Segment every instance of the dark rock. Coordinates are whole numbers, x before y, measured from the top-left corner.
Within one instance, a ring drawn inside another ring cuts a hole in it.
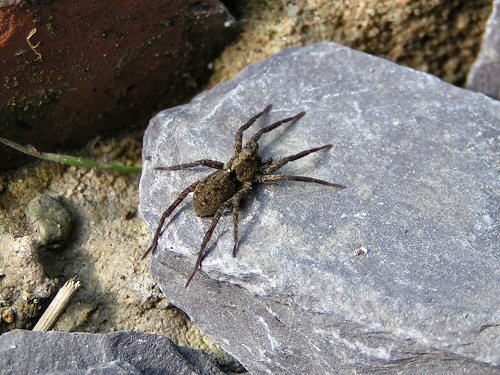
[[[260,142],[263,156],[283,157],[314,146],[333,143],[332,150],[288,164],[282,172],[312,176],[348,185],[344,191],[303,183],[285,183],[256,188],[240,216],[240,251],[233,259],[231,215],[220,221],[202,269],[188,288],[183,288],[210,220],[196,217],[189,202],[184,203],[161,238],[159,250],[153,256],[152,271],[167,298],[185,312],[252,373],[399,373],[482,374],[495,372],[500,363],[498,306],[500,275],[499,233],[496,218],[499,209],[498,142],[500,126],[500,103],[485,96],[447,84],[437,78],[331,43],[324,43],[288,50],[246,69],[234,80],[220,85],[194,99],[190,104],[159,113],[151,122],[144,139],[140,213],[154,232],[161,214],[186,186],[210,172],[203,169],[171,172],[158,171],[152,168],[208,158],[226,162],[231,156],[235,132],[246,120],[272,102],[273,112],[247,132],[247,136],[260,127],[304,110],[308,113],[297,123],[265,135]],[[358,248],[368,249],[362,257],[354,254]]]
[[[210,357],[201,351],[179,347],[174,344],[166,337],[135,332],[120,332],[105,334],[49,332],[38,332],[15,330],[0,336],[0,374],[138,374],[196,374],[219,375],[224,374]]]
[[[472,67],[468,77],[467,88],[476,91],[481,92],[493,98],[500,99],[500,0],[495,0],[493,3],[493,9],[484,34],[481,49],[476,61]]]
[[[29,222],[33,229],[36,239],[42,246],[53,249],[60,248],[66,244],[70,236],[73,225],[73,220],[71,214],[63,202],[59,199],[46,194],[43,194],[33,199],[28,205],[26,209],[26,215]]]
[[[180,0],[164,2],[101,2],[74,0],[57,1],[9,2],[0,4],[0,23],[2,27],[0,39],[0,70],[2,74],[2,85],[0,89],[0,134],[4,137],[22,144],[31,144],[42,151],[51,151],[57,148],[81,145],[97,134],[108,135],[133,127],[145,127],[150,116],[160,109],[181,103],[191,97],[210,76],[208,65],[234,36],[233,19],[218,0]],[[0,169],[14,167],[27,157],[0,144]],[[30,31],[36,29],[35,33],[27,41]]]

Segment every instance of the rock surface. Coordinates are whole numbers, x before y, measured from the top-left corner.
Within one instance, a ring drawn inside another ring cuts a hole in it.
[[[472,67],[468,77],[467,88],[481,92],[496,99],[500,99],[500,10],[500,0],[493,1],[493,10],[487,24],[483,39],[481,50],[476,61]]]
[[[165,337],[135,332],[121,332],[106,334],[71,333],[55,332],[38,332],[15,330],[0,336],[0,374],[155,374],[196,374],[219,375],[224,374],[210,357],[201,351],[178,347]]]
[[[14,5],[10,2],[0,2],[0,67],[2,83],[0,90],[0,135],[22,144],[31,144],[44,151],[52,151],[58,148],[80,146],[97,135],[110,135],[120,130],[136,127],[144,128],[152,115],[160,109],[181,103],[199,92],[199,86],[208,80],[210,73],[209,64],[234,37],[233,18],[218,0],[179,0],[164,2],[145,2],[125,1],[118,3],[72,0],[58,1],[24,1]],[[0,144],[0,169],[14,167],[27,157]]]
[[[204,170],[163,172],[151,169],[205,158],[227,161],[231,156],[235,130],[269,103],[275,104],[271,113],[253,129],[304,110],[308,112],[298,123],[264,136],[260,143],[263,156],[280,157],[330,142],[333,149],[287,165],[282,172],[313,176],[348,185],[343,191],[301,183],[286,183],[257,188],[240,216],[240,250],[237,258],[232,258],[232,228],[230,216],[220,222],[202,270],[188,289],[183,288],[210,219],[196,218],[189,202],[184,203],[163,235],[152,262],[152,272],[168,299],[183,310],[252,373],[372,373],[492,373],[500,364],[498,298],[497,288],[500,281],[497,216],[499,197],[497,137],[500,129],[500,103],[481,95],[452,86],[434,77],[331,43],[324,43],[288,50],[246,69],[234,80],[220,85],[194,99],[190,104],[159,113],[151,122],[144,140],[140,212],[153,231],[161,214],[186,186],[210,172]]]

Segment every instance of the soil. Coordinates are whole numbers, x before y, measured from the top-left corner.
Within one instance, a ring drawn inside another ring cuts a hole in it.
[[[137,216],[139,175],[119,175],[115,173],[69,167],[46,161],[35,161],[29,165],[2,175],[3,190],[0,194],[0,242],[5,243],[9,240],[14,245],[0,248],[3,266],[0,273],[6,275],[0,284],[3,320],[0,324],[2,331],[14,328],[31,328],[47,303],[48,291],[53,293],[69,278],[76,275],[82,286],[54,328],[61,331],[108,332],[122,330],[134,330],[165,335],[181,346],[203,349],[219,358],[223,363],[233,360],[198,329],[183,312],[170,305],[156,286],[148,271],[149,261],[140,259],[150,242],[150,234],[141,219]],[[71,210],[74,221],[74,229],[68,247],[53,250],[38,247],[38,256],[32,257],[30,262],[16,260],[16,253],[22,253],[21,242],[35,246],[36,233],[32,231],[24,212],[29,202],[42,193],[60,197]],[[97,139],[81,150],[75,150],[74,154],[104,161],[110,161],[140,166],[142,132],[137,132],[106,140]],[[23,279],[8,270],[17,265],[23,272]],[[12,234],[16,237],[16,242],[12,242]],[[33,288],[40,284],[45,288]]]
[[[291,1],[251,0],[234,5],[242,15],[242,32],[237,41],[225,49],[215,64],[215,73],[212,77],[211,85],[233,78],[243,67],[251,63],[262,60],[281,50],[295,46],[306,45],[321,41],[332,41],[423,71],[428,72],[456,85],[463,85],[468,72],[478,53],[487,19],[492,12],[492,0],[467,1],[457,0],[358,0],[333,2],[329,0],[297,0]]]

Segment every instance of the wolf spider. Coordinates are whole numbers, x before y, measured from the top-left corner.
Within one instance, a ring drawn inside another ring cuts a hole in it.
[[[143,258],[156,249],[166,220],[189,193],[194,192],[193,204],[196,215],[203,217],[213,216],[211,223],[204,236],[198,255],[194,270],[187,280],[186,287],[188,286],[201,266],[206,247],[219,220],[224,210],[232,208],[233,220],[233,258],[238,252],[238,218],[241,204],[256,184],[283,181],[299,181],[320,184],[344,190],[345,186],[314,178],[294,175],[277,175],[273,173],[289,162],[321,150],[327,150],[331,148],[331,144],[309,149],[273,162],[271,158],[262,161],[257,142],[263,134],[269,132],[286,123],[294,123],[304,116],[306,112],[301,112],[293,116],[276,122],[257,131],[243,147],[242,143],[244,131],[248,129],[258,118],[267,114],[272,106],[268,105],[263,111],[254,116],[237,130],[234,146],[234,156],[224,164],[218,161],[206,159],[168,167],[156,167],[155,170],[174,171],[200,166],[217,169],[217,171],[187,187],[163,213],[151,244],[143,256]]]

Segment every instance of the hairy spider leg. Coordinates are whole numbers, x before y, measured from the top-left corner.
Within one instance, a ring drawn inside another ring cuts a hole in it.
[[[299,181],[304,182],[315,183],[332,187],[345,190],[346,186],[319,179],[304,176],[290,175],[264,175],[260,177],[260,182],[265,183],[269,183],[281,181]]]
[[[272,164],[273,160],[272,157],[269,157],[263,161],[262,162],[260,167],[262,167],[260,168],[266,167]]]
[[[248,194],[252,189],[252,182],[245,182],[243,186],[239,192],[238,197],[233,205],[233,244],[234,242],[233,251],[233,257],[236,257],[238,249],[239,244],[238,231],[238,224],[239,214],[241,207],[241,202],[246,198]]]
[[[300,118],[304,116],[306,112],[301,112],[296,115],[276,122],[268,126],[261,129],[253,135],[248,143],[256,142],[260,139],[263,134],[269,132],[286,123],[298,121]]]
[[[234,242],[233,249],[233,257],[236,257],[237,252],[239,243],[238,232],[238,222],[239,218],[240,206],[234,206],[233,209],[233,244]]]
[[[195,267],[193,271],[189,277],[186,283],[185,287],[188,287],[190,283],[199,269],[200,269],[203,256],[205,249],[222,214],[227,207],[224,203],[217,211],[213,217],[209,228],[206,232],[204,236],[202,244],[200,248]]]
[[[189,193],[193,192],[200,181],[191,184],[191,185],[181,192],[177,198],[167,209],[162,215],[159,222],[155,235],[150,246],[146,251],[142,257],[143,260],[148,254],[156,249],[158,245],[158,241],[162,233],[162,229],[164,224],[166,220],[172,213],[175,209],[186,197]]]
[[[190,283],[198,271],[201,267],[203,256],[205,252],[206,247],[215,229],[224,210],[232,206],[239,205],[241,200],[245,197],[251,189],[251,183],[243,185],[242,189],[237,192],[230,198],[222,204],[216,212],[213,217],[210,225],[204,236],[198,255],[196,263],[193,271],[189,277],[186,283],[185,287],[188,287]]]
[[[234,157],[238,157],[237,156],[242,150],[242,146],[243,132],[249,128],[250,126],[254,124],[257,119],[264,115],[268,113],[272,107],[272,104],[269,104],[263,111],[254,116],[243,125],[241,126],[237,132],[235,139],[234,148]]]
[[[310,154],[316,152],[323,150],[327,150],[332,147],[331,143],[323,146],[309,149],[283,158],[274,163],[273,163],[268,166],[263,170],[264,174],[269,174],[275,172],[289,162],[297,160]]]
[[[157,167],[153,168],[156,170],[169,171],[174,171],[181,170],[198,166],[203,166],[215,169],[223,170],[224,164],[218,161],[206,159],[196,161],[167,167]]]

